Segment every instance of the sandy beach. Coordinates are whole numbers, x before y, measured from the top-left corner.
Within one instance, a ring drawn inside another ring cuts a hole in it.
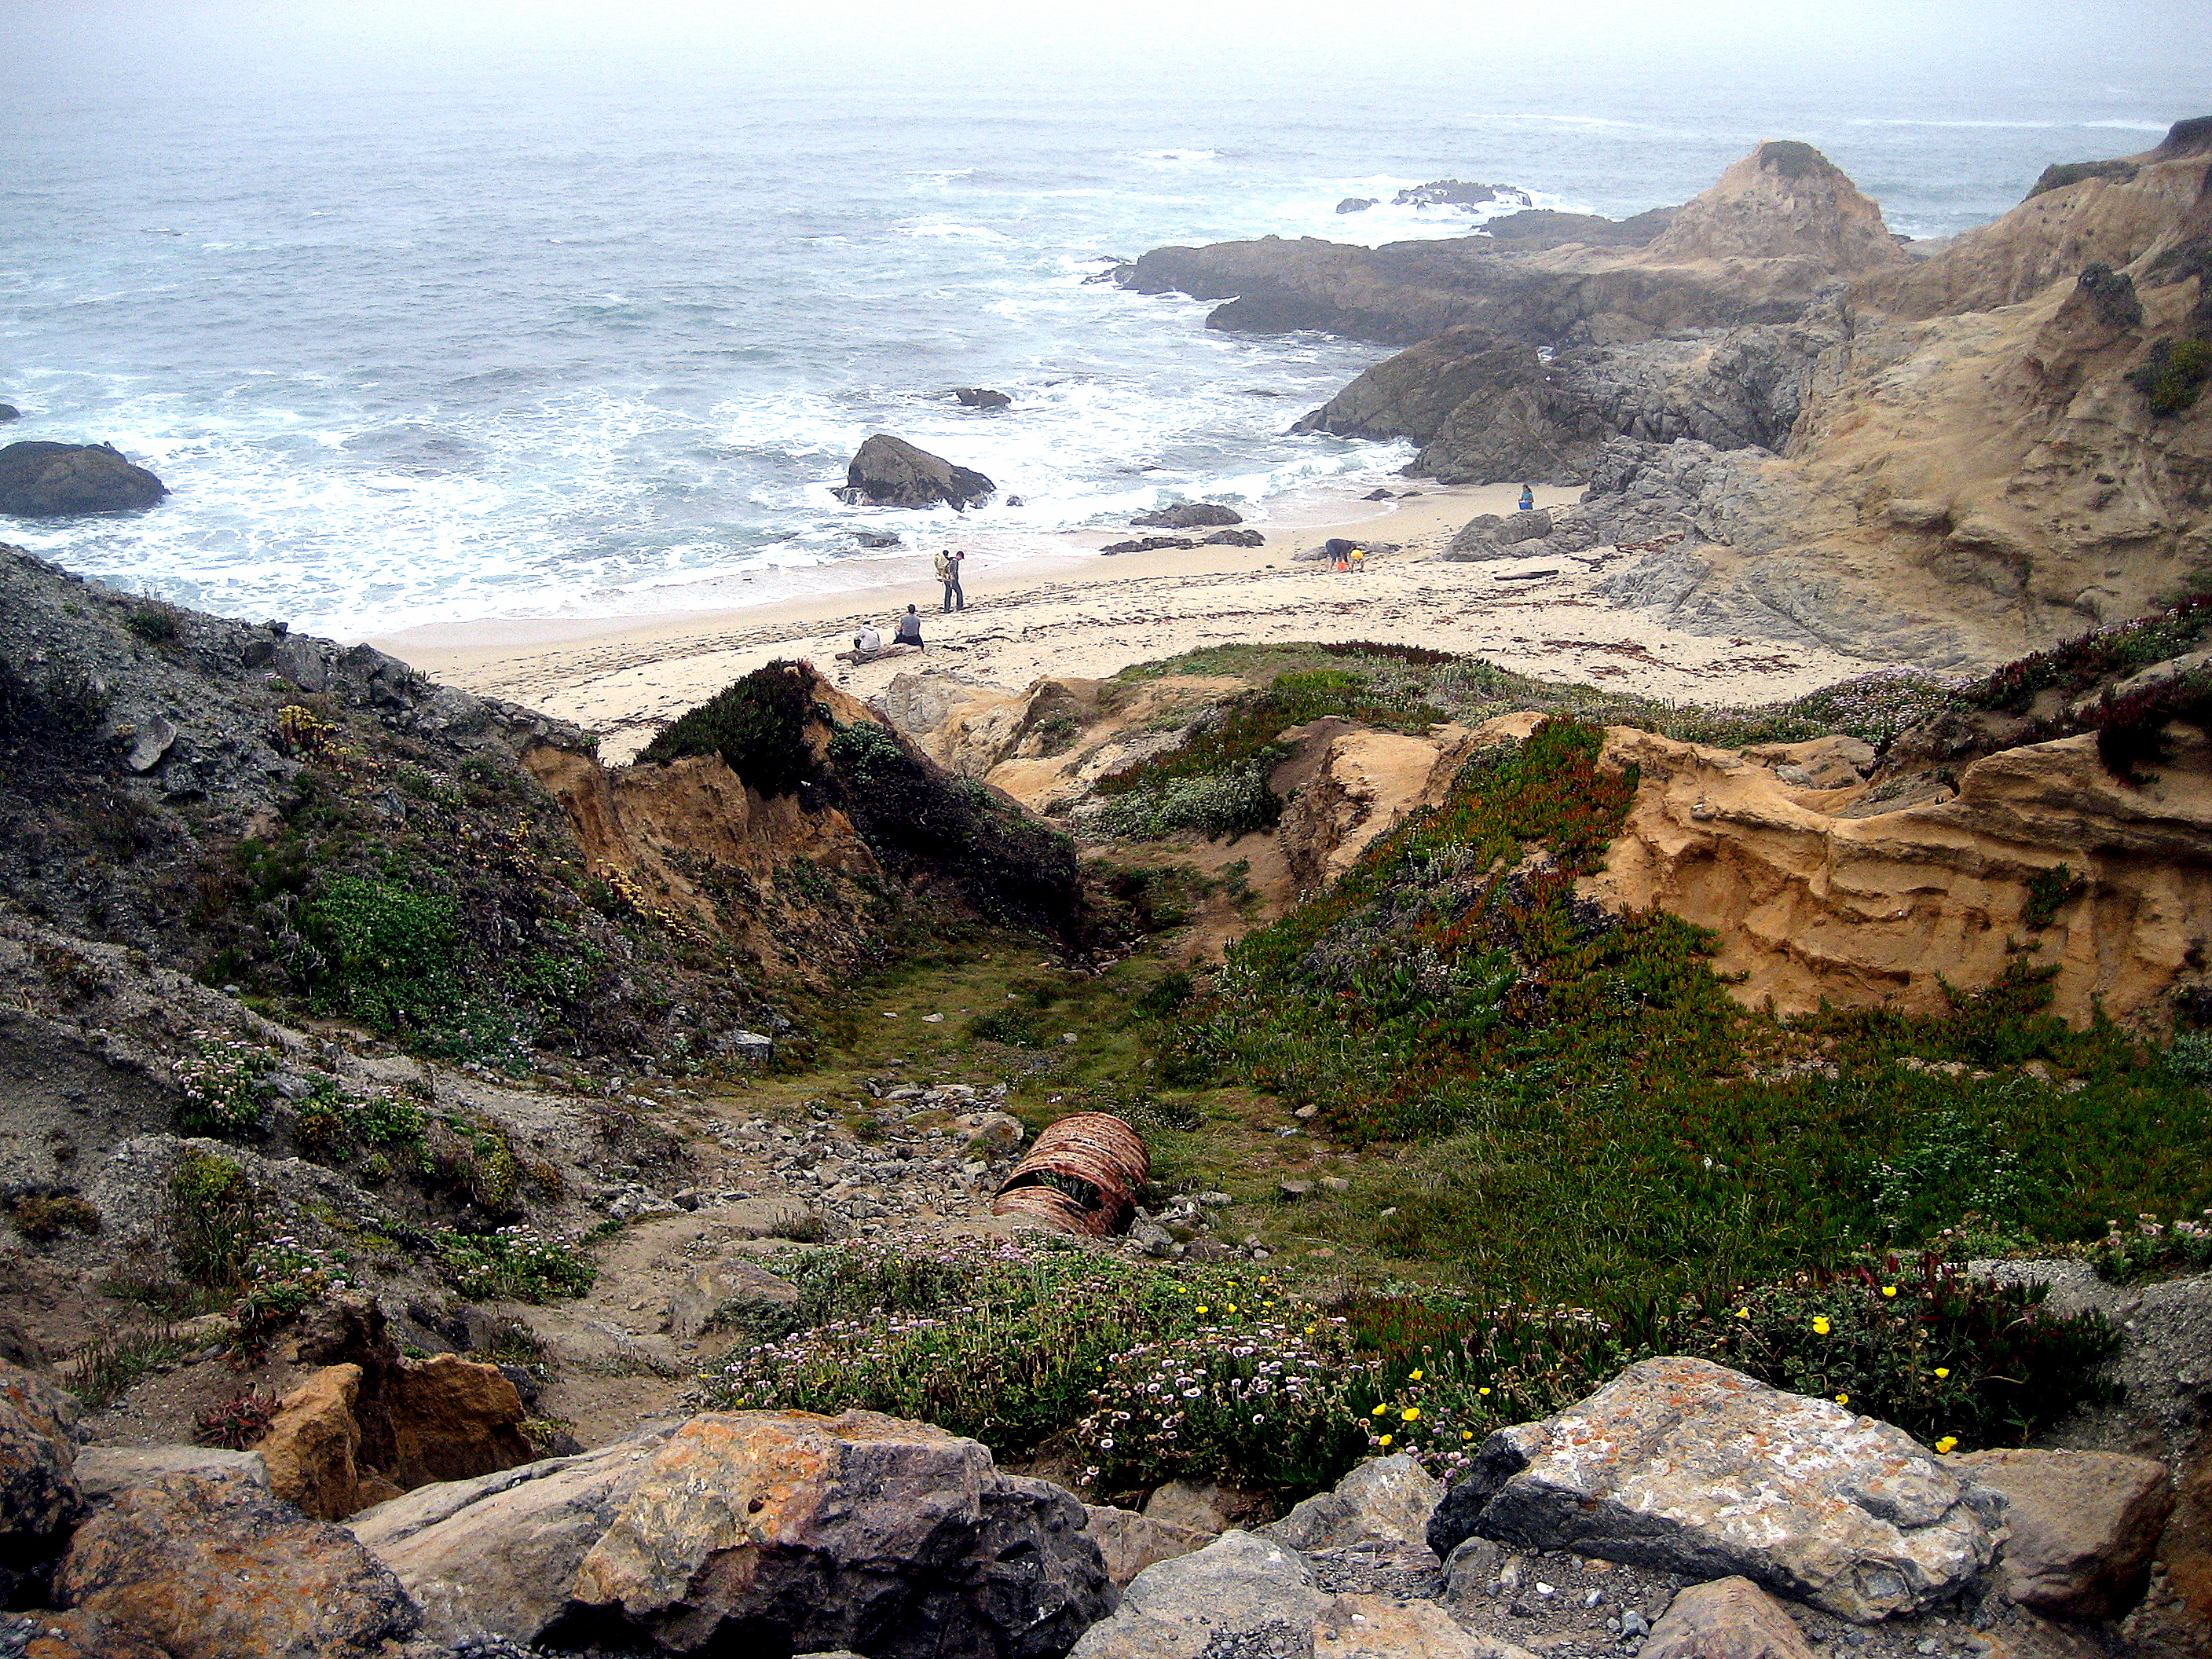
[[[1583,556],[1455,564],[1437,556],[1471,516],[1514,510],[1516,487],[1425,485],[1388,503],[1321,495],[1268,519],[1262,548],[1207,547],[1100,556],[1101,544],[1158,532],[1097,531],[1060,537],[1029,555],[969,562],[966,611],[943,616],[925,550],[883,562],[884,583],[839,592],[598,618],[516,618],[416,628],[371,641],[446,682],[541,709],[599,732],[607,758],[627,761],[660,726],[750,669],[775,658],[806,658],[863,699],[902,672],[939,672],[1015,691],[1046,676],[1098,677],[1206,645],[1378,639],[1479,655],[1515,671],[1682,702],[1728,705],[1792,696],[1866,671],[1861,659],[1798,646],[1682,634],[1595,596],[1596,582],[1622,556],[1603,548]],[[923,614],[927,650],[854,665],[835,661],[863,621],[884,629],[910,603]],[[1292,556],[1337,534],[1397,545],[1354,576]],[[1577,491],[1539,490],[1539,506],[1568,505]]]

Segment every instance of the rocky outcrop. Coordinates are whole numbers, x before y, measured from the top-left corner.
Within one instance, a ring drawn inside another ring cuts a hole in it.
[[[951,394],[963,407],[988,410],[999,410],[1011,406],[1012,400],[1009,395],[992,388],[968,386],[955,388]]]
[[[0,1360],[0,1602],[12,1600],[41,1579],[83,1509],[83,1498],[74,1474],[74,1444],[68,1429],[77,1415],[76,1401],[47,1382],[15,1364]]]
[[[1291,1550],[1249,1533],[1231,1530],[1205,1548],[1150,1567],[1133,1580],[1113,1616],[1092,1626],[1075,1645],[1070,1659],[1209,1659],[1226,1652],[1253,1656],[1251,1659],[1289,1659],[1314,1653],[1314,1629],[1322,1605],[1310,1568]]]
[[[181,1659],[366,1659],[388,1638],[404,1638],[420,1625],[419,1611],[395,1577],[343,1528],[312,1520],[247,1480],[171,1475],[126,1492],[77,1531],[57,1580],[57,1593],[72,1607],[101,1615]]]
[[[1054,1659],[1112,1605],[1113,1591],[1080,1504],[1048,1483],[999,1473],[981,1445],[924,1426],[856,1411],[832,1419],[795,1412],[696,1417],[670,1433],[453,1487],[428,1487],[357,1518],[356,1531],[423,1595],[435,1629],[490,1631],[527,1642],[644,1645],[651,1651],[865,1650],[875,1659],[921,1659],[952,1651],[988,1659]]]
[[[24,1659],[173,1659],[165,1649],[98,1614],[83,1609],[0,1615],[0,1652]]]
[[[0,448],[0,513],[27,517],[48,517],[143,509],[153,506],[169,492],[159,478],[106,445],[71,445],[43,441],[22,441]]]
[[[1670,224],[1637,256],[1645,264],[1668,265],[1712,260],[1802,260],[1822,276],[1849,276],[1905,265],[1910,261],[1891,236],[1876,204],[1859,192],[1847,176],[1812,146],[1796,141],[1765,142],[1725,171],[1716,185],[1679,210]]]
[[[1942,981],[1970,989],[1991,984],[2031,939],[2052,968],[2052,1011],[2077,1024],[2106,1016],[2162,1026],[2177,982],[2195,982],[2201,921],[2212,902],[2212,752],[2202,733],[2174,727],[2172,760],[2141,787],[2112,777],[2088,736],[2005,750],[1972,762],[1948,786],[1886,812],[1864,788],[1827,791],[1793,787],[1752,758],[1620,728],[1608,728],[1604,764],[1638,769],[1638,791],[1601,873],[1581,884],[1584,894],[1616,910],[1661,908],[1717,933],[1717,973],[1746,975],[1731,992],[1753,1007],[1770,998],[1781,1012],[1808,1012],[1822,1002],[1936,1014],[1948,1006]],[[2031,914],[2030,883],[2063,863],[2084,883],[2047,921]]]
[[[2142,1597],[2157,1543],[2175,1506],[2165,1466],[2153,1460],[2087,1451],[2006,1449],[1966,1455],[1957,1461],[1973,1478],[2004,1494],[2009,1534],[2000,1564],[1999,1585],[2008,1600],[2050,1616],[2077,1620],[2107,1620],[2128,1612]]]
[[[1117,1588],[1125,1587],[1139,1573],[1160,1561],[1172,1559],[1205,1547],[1218,1534],[1212,1532],[1110,1506],[1086,1505],[1085,1531],[1099,1549],[1109,1578]]]
[[[1928,1609],[1960,1593],[1990,1564],[2001,1538],[2002,1499],[1939,1462],[1901,1431],[1829,1402],[1786,1394],[1704,1359],[1663,1357],[1632,1364],[1589,1398],[1551,1419],[1494,1433],[1439,1506],[1427,1532],[1430,1549],[1443,1555],[1470,1534],[1535,1550],[1565,1549],[1700,1578],[1735,1575],[1856,1621]]]
[[[87,1503],[94,1506],[111,1501],[123,1492],[171,1474],[188,1474],[208,1478],[239,1478],[264,1488],[270,1485],[266,1463],[260,1452],[194,1445],[131,1447],[93,1444],[77,1450],[75,1474]]]
[[[1419,1545],[1425,1541],[1426,1527],[1445,1488],[1409,1456],[1400,1455],[1370,1460],[1358,1465],[1332,1490],[1302,1500],[1287,1516],[1257,1529],[1260,1534],[1296,1550],[1307,1551],[1383,1543],[1393,1546]]]
[[[849,463],[846,485],[834,493],[847,504],[915,508],[946,505],[960,511],[987,501],[997,486],[986,475],[956,465],[895,436],[877,433],[864,441]]]

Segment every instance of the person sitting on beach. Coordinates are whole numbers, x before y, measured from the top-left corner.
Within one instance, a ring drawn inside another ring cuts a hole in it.
[[[905,614],[897,620],[893,643],[913,646],[917,648],[925,648],[919,617],[915,605],[910,604],[907,607]]]
[[[880,653],[883,647],[883,641],[880,631],[872,625],[864,623],[853,639],[855,661],[871,659]]]
[[[1534,510],[1534,501],[1532,487],[1524,483],[1517,504],[1518,510],[1525,512]]]
[[[1354,544],[1346,538],[1331,538],[1324,544],[1324,550],[1336,571],[1340,573],[1349,570],[1349,556]]]

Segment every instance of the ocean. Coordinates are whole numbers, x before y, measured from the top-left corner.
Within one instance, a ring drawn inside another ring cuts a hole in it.
[[[1318,491],[1369,486],[1405,463],[1404,448],[1287,434],[1291,422],[1384,353],[1352,342],[1209,332],[1203,306],[1085,280],[1158,245],[1270,234],[1375,241],[1467,234],[1479,221],[1449,209],[1334,209],[1439,177],[1515,185],[1540,204],[1620,216],[1690,197],[1764,137],[1818,144],[1911,235],[1947,235],[2003,212],[2048,162],[2140,151],[2201,101],[2203,57],[2136,40],[2052,75],[2045,52],[1984,72],[1833,79],[1808,61],[1754,79],[1719,72],[1710,57],[1594,67],[1366,54],[1340,76],[1265,53],[1112,76],[1063,52],[1034,72],[963,76],[788,52],[753,58],[725,32],[697,50],[619,51],[605,34],[507,52],[474,34],[446,54],[389,30],[362,44],[270,27],[265,8],[199,14],[212,37],[121,29],[144,9],[91,6],[0,16],[0,398],[25,410],[0,440],[109,441],[157,471],[175,493],[143,516],[0,523],[0,535],[83,573],[198,607],[353,637],[426,622],[661,611],[873,582],[890,562],[955,541],[1007,556],[1179,499],[1227,500],[1261,526]],[[845,508],[829,494],[860,440],[881,429],[982,471],[1024,502],[967,515]],[[959,385],[1007,392],[1007,410],[963,410],[945,395]],[[854,532],[899,534],[901,549],[871,552]]]

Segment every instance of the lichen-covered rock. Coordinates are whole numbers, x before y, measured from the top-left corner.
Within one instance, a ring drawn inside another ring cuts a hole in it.
[[[320,1520],[341,1520],[380,1497],[395,1496],[398,1490],[365,1496],[361,1492],[361,1428],[355,1413],[362,1376],[362,1366],[349,1364],[325,1366],[283,1398],[258,1448],[264,1459],[270,1488],[276,1497]]]
[[[1999,1565],[1999,1588],[2013,1601],[2057,1617],[2077,1620],[2106,1620],[2125,1613],[2142,1595],[2154,1552],[2175,1503],[2165,1466],[2149,1459],[2081,1450],[2007,1449],[1971,1454],[1957,1460],[1976,1479],[2003,1493],[2009,1533]]]
[[[49,1383],[16,1365],[0,1361],[0,1602],[14,1597],[24,1584],[42,1577],[84,1505],[73,1471],[74,1447],[67,1429],[76,1413],[76,1401]]]
[[[1472,1470],[1447,1493],[1427,1531],[1430,1547],[1441,1557],[1472,1534],[1529,1549],[1564,1549],[1703,1579],[1741,1575],[1778,1593],[1863,1623],[1928,1608],[1957,1594],[1990,1563],[1999,1542],[2002,1499],[1894,1428],[1826,1401],[1787,1394],[1702,1358],[1664,1356],[1632,1365],[1589,1398],[1547,1420],[1500,1431],[1485,1443]]]
[[[1333,1491],[1302,1500],[1285,1518],[1258,1529],[1259,1534],[1299,1551],[1338,1547],[1376,1540],[1419,1545],[1445,1488],[1408,1455],[1398,1455],[1364,1462],[1346,1476]]]
[[[1690,1587],[1677,1595],[1652,1631],[1639,1654],[1653,1659],[1814,1659],[1812,1648],[1783,1606],[1747,1578],[1733,1577]]]
[[[314,1520],[244,1479],[170,1475],[127,1491],[77,1531],[55,1582],[58,1597],[152,1640],[177,1659],[348,1659],[375,1654],[386,1639],[409,1636],[419,1624],[418,1610],[394,1576],[343,1528]]]
[[[861,1411],[830,1419],[801,1413],[723,1413],[691,1419],[661,1449],[625,1506],[579,1566],[572,1596],[577,1629],[626,1630],[678,1653],[782,1644],[797,1652],[845,1645],[887,1659],[927,1659],[953,1651],[985,1659],[1057,1659],[1080,1631],[1112,1607],[1114,1594],[1076,1498],[1047,1482],[999,1473],[981,1444],[929,1427]]]

